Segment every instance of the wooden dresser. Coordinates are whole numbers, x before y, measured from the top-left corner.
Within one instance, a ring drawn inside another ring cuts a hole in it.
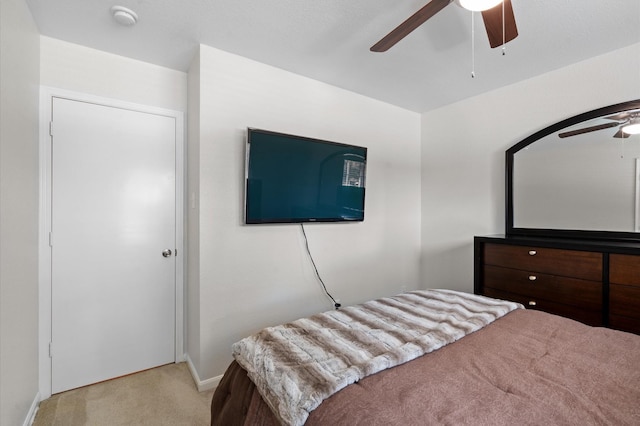
[[[640,244],[626,243],[589,242],[557,239],[493,236],[489,237],[474,237],[475,263],[474,286],[475,293],[519,302],[531,309],[536,309],[571,318],[590,325],[611,327],[640,334]]]

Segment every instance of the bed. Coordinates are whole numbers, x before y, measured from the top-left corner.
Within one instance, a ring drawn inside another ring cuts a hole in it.
[[[586,424],[640,425],[640,336],[609,329],[591,327],[572,320],[538,311],[526,310],[519,304],[448,290],[428,290],[408,293],[317,315],[264,330],[233,345],[234,358],[213,395],[211,425],[402,425],[447,424],[453,425]]]

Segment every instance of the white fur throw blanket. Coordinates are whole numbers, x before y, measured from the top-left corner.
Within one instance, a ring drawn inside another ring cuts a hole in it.
[[[233,349],[234,358],[247,372],[265,401],[283,424],[295,426],[304,424],[308,416],[322,401],[346,386],[385,369],[404,363],[449,344],[481,328],[522,305],[475,295],[448,290],[426,290],[406,293],[319,314],[279,326],[267,328],[234,344]]]

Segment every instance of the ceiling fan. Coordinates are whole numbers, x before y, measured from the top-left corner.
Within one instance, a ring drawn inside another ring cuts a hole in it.
[[[559,138],[564,138],[614,127],[619,127],[617,132],[612,136],[615,138],[627,138],[631,135],[640,133],[640,111],[632,111],[630,112],[624,112],[604,118],[613,122],[583,128],[558,134]]]
[[[512,7],[510,0],[432,0],[369,49],[373,52],[385,52],[408,35],[414,30],[454,1],[463,8],[473,11],[481,11],[491,47],[495,48],[516,38],[518,34]],[[504,21],[503,18],[503,1],[504,3]]]

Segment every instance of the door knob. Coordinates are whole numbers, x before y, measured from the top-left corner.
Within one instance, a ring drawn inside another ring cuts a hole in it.
[[[172,253],[173,252],[169,249],[166,249],[162,251],[163,258],[164,257],[170,257]]]

